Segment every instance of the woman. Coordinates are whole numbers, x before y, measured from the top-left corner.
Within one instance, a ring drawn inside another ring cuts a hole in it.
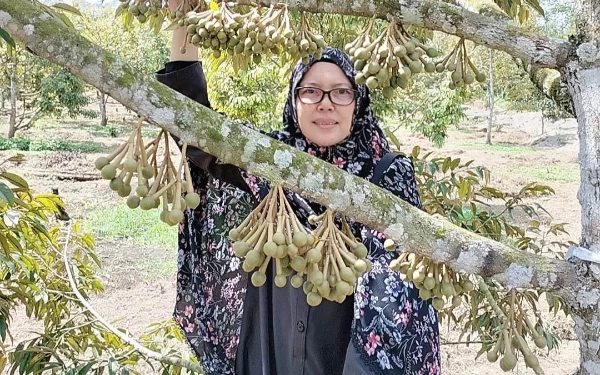
[[[354,234],[368,247],[373,269],[358,279],[354,294],[341,304],[324,300],[318,307],[308,307],[303,290],[287,285],[282,289],[273,284],[273,269],[269,270],[266,284],[259,288],[254,287],[232,251],[227,235],[269,191],[268,183],[233,166],[219,164],[215,158],[195,148],[187,149],[196,190],[203,200],[196,210],[188,210],[179,230],[178,284],[177,301],[174,315],[208,374],[269,375],[351,375],[374,374],[432,375],[440,373],[439,343],[437,314],[429,302],[420,300],[412,283],[403,283],[398,272],[390,271],[388,263],[398,255],[383,250],[384,236],[358,223],[351,223]],[[390,149],[371,109],[368,88],[354,82],[355,73],[347,54],[329,47],[318,61],[311,59],[308,65],[297,64],[293,71],[283,117],[284,129],[268,135],[289,145],[326,161],[367,180],[372,178],[375,165]],[[188,44],[186,53],[180,53],[179,48],[185,39],[185,30],[180,29],[173,32],[171,60],[157,75],[157,80],[210,108],[206,83],[196,48]],[[420,208],[413,167],[409,159],[398,156],[384,174],[378,185]],[[285,193],[299,219],[310,229],[307,218],[312,214],[324,212],[324,208],[290,192]]]

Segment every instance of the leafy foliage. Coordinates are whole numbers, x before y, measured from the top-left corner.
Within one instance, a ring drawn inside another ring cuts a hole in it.
[[[223,64],[211,57],[203,61],[208,61],[207,68],[207,79],[211,104],[217,110],[226,113],[230,118],[255,124],[267,132],[281,127],[283,107],[287,94],[287,80],[276,73],[278,69],[273,67],[273,62],[263,63],[252,66],[246,71],[236,71],[230,64]]]
[[[40,110],[39,114],[42,116],[46,115],[56,117],[62,117],[77,118],[79,115],[87,118],[97,118],[97,113],[85,108],[89,104],[89,100],[85,93],[85,87],[83,82],[65,71],[61,69],[56,71],[53,75],[44,77],[41,81],[36,104]]]
[[[541,205],[528,203],[529,199],[554,194],[554,190],[548,186],[536,183],[530,183],[513,192],[504,192],[490,185],[490,172],[487,168],[473,165],[473,161],[464,162],[459,158],[445,157],[432,157],[432,152],[422,155],[419,146],[412,148],[411,157],[414,161],[417,180],[425,211],[432,215],[442,217],[454,224],[475,233],[516,247],[524,251],[563,258],[565,249],[576,244],[570,241],[565,242],[557,239],[558,235],[567,233],[564,228],[565,223],[554,223],[551,216]],[[504,317],[499,315],[492,305],[497,304],[504,312],[509,306],[509,296],[499,284],[487,279],[482,281],[487,285],[486,290],[476,289],[465,297],[465,304],[471,307],[457,316],[452,312],[441,312],[441,318],[447,318],[463,327],[470,341],[472,333],[476,333],[484,342],[480,354],[491,348],[495,342],[502,325]],[[542,293],[531,290],[524,290],[517,293],[520,303],[528,306],[533,312],[538,312],[538,303]],[[549,350],[558,347],[559,337],[552,332],[537,318],[536,327],[538,333],[546,338]],[[545,293],[551,309],[556,313],[561,310],[566,313],[566,307],[558,297]],[[517,218],[518,212],[525,217]]]

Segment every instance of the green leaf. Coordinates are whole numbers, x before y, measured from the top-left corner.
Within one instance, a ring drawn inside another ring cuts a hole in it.
[[[6,41],[7,44],[13,48],[16,48],[16,44],[14,40],[4,29],[0,28],[0,38],[1,38]]]
[[[460,158],[459,158],[452,160],[452,162],[450,164],[450,169],[453,170],[457,168],[459,166],[460,162]]]
[[[15,203],[15,199],[14,192],[5,184],[1,182],[0,183],[0,199],[6,201],[9,205],[13,205]]]
[[[69,18],[69,17],[62,13],[55,13],[55,14],[64,24],[70,28],[74,29],[75,28],[72,22]]]
[[[21,177],[13,173],[7,172],[4,172],[0,173],[0,178],[3,178],[11,183],[16,186],[21,188],[28,189],[29,189],[29,186],[27,182]]]
[[[74,14],[78,16],[82,16],[81,12],[76,8],[70,5],[63,3],[58,3],[51,6],[53,7],[62,10],[66,12]]]

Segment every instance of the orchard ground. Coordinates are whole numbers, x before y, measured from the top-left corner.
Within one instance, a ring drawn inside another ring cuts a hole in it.
[[[93,233],[97,240],[97,249],[104,265],[99,272],[106,288],[105,293],[93,297],[91,302],[103,316],[137,336],[151,323],[167,319],[171,316],[175,295],[176,250],[176,229],[158,222],[158,212],[131,211],[124,206],[124,200],[111,191],[104,180],[77,181],[66,179],[69,175],[92,176],[99,173],[92,167],[96,158],[107,153],[126,139],[129,129],[135,122],[135,117],[118,104],[109,102],[109,126],[101,127],[98,120],[60,120],[42,119],[32,129],[18,133],[18,137],[45,139],[45,143],[63,149],[71,148],[86,151],[25,151],[26,159],[22,166],[8,168],[21,174],[38,193],[49,193],[54,186],[66,202],[70,217],[83,220],[85,228]],[[545,119],[543,136],[541,113],[517,113],[501,111],[497,114],[492,146],[485,145],[485,129],[487,125],[486,109],[467,108],[468,119],[450,131],[446,144],[438,149],[427,140],[404,129],[398,130],[397,135],[404,147],[402,151],[409,152],[415,144],[425,152],[432,151],[442,156],[460,157],[463,161],[475,160],[474,164],[487,166],[491,172],[491,185],[506,191],[512,191],[531,182],[538,182],[551,186],[557,194],[536,199],[553,217],[555,222],[565,222],[569,235],[560,238],[578,241],[580,230],[580,207],[576,197],[579,183],[577,125],[574,119],[551,122]],[[484,356],[474,360],[480,344],[459,344],[460,327],[444,324],[440,328],[442,335],[443,374],[502,374],[499,364],[489,364]],[[571,319],[547,313],[546,305],[541,305],[544,321],[557,331],[562,340],[559,351],[537,351],[540,362],[547,375],[573,374],[579,365],[579,351]],[[26,320],[23,311],[18,310],[10,328],[17,342],[27,337],[40,324]],[[515,374],[534,374],[520,360]],[[7,134],[7,117],[0,117],[0,134]],[[151,138],[159,132],[149,126],[144,132]],[[2,158],[13,155],[18,151],[0,151]],[[517,215],[517,219],[525,223],[526,215]],[[103,150],[98,153],[88,151]]]

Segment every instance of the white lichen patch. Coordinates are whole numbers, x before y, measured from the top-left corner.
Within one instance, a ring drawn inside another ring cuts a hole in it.
[[[596,264],[592,263],[589,265],[589,269],[596,280],[600,280],[600,267]]]
[[[226,121],[221,125],[220,134],[224,137],[228,137],[231,131],[231,129],[229,126],[228,122]]]
[[[84,78],[86,78],[86,81],[95,82],[102,82],[102,79],[103,71],[99,64],[89,64],[87,65],[82,67],[81,69],[81,73]]]
[[[54,51],[54,46],[50,45],[47,47],[48,54],[49,53],[53,53]]]
[[[585,308],[597,305],[600,298],[600,290],[587,290],[583,289],[577,292],[576,301],[580,304],[580,308]]]
[[[450,251],[448,245],[447,239],[443,238],[438,238],[435,243],[431,257],[431,259],[437,262],[442,262],[444,263],[450,260]]]
[[[246,143],[244,147],[244,151],[241,157],[242,162],[246,163],[252,160],[253,155],[258,147],[261,146],[267,148],[270,146],[270,140],[266,138],[261,137],[253,136]]]
[[[341,192],[334,190],[324,191],[330,198],[328,202],[328,207],[334,210],[344,211],[347,207],[351,206],[351,198],[348,192]]]
[[[406,237],[404,226],[402,223],[394,223],[386,228],[383,232],[383,234],[395,240],[400,240],[405,241]]]
[[[301,181],[300,180],[299,187],[300,189],[309,191],[314,192],[319,191],[323,189],[324,181],[324,175],[317,173],[307,173]]]
[[[1,11],[0,12],[0,27],[6,27],[6,26],[11,19],[12,17],[7,12]]]
[[[23,28],[25,35],[29,36],[33,34],[35,32],[35,28],[34,25],[30,24],[28,24],[23,27]]]
[[[356,12],[360,11],[363,12],[365,7],[366,4],[368,8],[367,11],[370,13],[375,13],[377,9],[375,4],[371,1],[366,2],[362,0],[355,0],[352,2],[351,9]]]
[[[175,115],[174,110],[173,110],[169,108],[157,108],[151,110],[152,116],[152,118],[156,123],[161,124],[173,124],[174,122]]]
[[[507,269],[504,275],[506,282],[505,286],[509,289],[519,287],[524,287],[530,285],[532,280],[534,271],[532,267],[527,267],[513,263]]]
[[[587,42],[581,44],[577,49],[577,55],[582,62],[586,63],[590,63],[594,62],[598,59],[599,51],[597,46],[592,42]]]
[[[592,361],[586,361],[582,363],[582,367],[586,369],[589,374],[600,374],[600,363],[599,363]]]
[[[359,205],[357,206],[363,205],[367,198],[371,196],[372,193],[370,188],[367,186],[362,187],[359,185],[355,184],[353,175],[344,175],[344,192],[352,192],[353,200],[354,205]]]
[[[278,168],[283,169],[290,167],[292,163],[293,157],[292,153],[290,151],[284,150],[276,150],[274,154],[274,163]]]
[[[473,242],[467,249],[461,252],[456,262],[459,267],[458,271],[463,271],[467,273],[478,273],[483,267],[485,259],[488,254],[490,250],[484,243],[480,242]]]
[[[557,278],[556,274],[552,273],[540,273],[538,276],[538,285],[543,288],[543,287],[556,285],[557,279]]]

